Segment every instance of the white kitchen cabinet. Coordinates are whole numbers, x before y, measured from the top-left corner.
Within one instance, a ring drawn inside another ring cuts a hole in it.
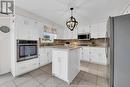
[[[16,16],[15,21],[15,26],[16,32],[17,36],[16,34],[18,40],[19,39],[26,39],[27,35],[26,31],[27,32],[28,32],[26,28],[25,30],[23,18],[20,16]]]
[[[21,16],[17,15],[16,14],[15,21],[16,35],[17,36],[16,39],[32,40],[38,40],[40,36],[41,31],[39,30],[42,30],[42,24],[41,23],[36,21],[36,20]]]
[[[82,60],[85,61],[89,61],[90,60],[89,55],[90,57],[89,52],[89,47],[82,47]]]
[[[101,22],[103,23],[99,23],[98,26],[97,38],[105,38],[106,36],[106,22]]]
[[[90,32],[89,25],[88,25],[84,27],[78,27],[77,30],[78,34],[86,34]]]
[[[52,49],[54,48],[49,48],[48,50],[47,48],[47,53],[48,63],[51,63],[52,61]]]
[[[47,61],[46,49],[40,48],[39,51],[39,58],[40,66],[45,66],[43,65],[47,64],[48,60]]]
[[[98,38],[98,25],[96,24],[92,25],[90,27],[91,38]]]
[[[90,54],[90,62],[91,62],[99,64],[106,65],[107,59],[106,60],[105,48],[97,47],[89,47],[90,52],[89,56]]]
[[[101,23],[90,25],[89,30],[91,34],[91,38],[105,38],[106,36],[106,22],[103,22]]]
[[[82,47],[78,50],[80,50],[79,56],[80,54],[80,60],[83,60],[83,47]]]
[[[53,75],[65,81],[66,81],[69,85],[72,81],[77,75],[80,71],[80,65],[79,52],[79,48],[73,48],[75,49],[69,48],[54,48],[53,51],[52,56],[53,54],[52,58],[53,56],[52,61],[52,71]]]
[[[64,37],[64,29],[59,28],[61,29],[57,28],[57,39],[63,39]]]
[[[37,57],[36,59],[26,60],[28,61],[17,62],[17,68],[16,66],[15,76],[19,76],[20,75],[31,71],[38,68],[39,66],[39,59]]]
[[[52,62],[53,60],[52,65],[52,70],[54,75],[61,78],[65,80],[67,80],[67,70],[68,72],[67,67],[69,66],[66,66],[67,62],[68,58],[67,60],[68,55],[67,51],[53,51],[53,58]]]
[[[105,48],[98,48],[98,52],[97,50],[98,54],[97,57],[98,55],[98,61],[97,59],[98,64],[101,64],[106,65],[107,63],[107,59],[105,51]]]
[[[77,39],[77,29],[75,29],[72,31],[69,29],[65,29],[64,32],[64,39]]]
[[[105,48],[97,47],[82,47],[82,55],[81,53],[82,57],[81,60],[84,61],[86,61],[99,64],[106,65],[107,63],[106,55],[105,50]]]
[[[43,66],[52,62],[52,48],[43,48],[45,47],[39,49],[39,54],[40,56],[39,55],[40,62],[40,66]]]

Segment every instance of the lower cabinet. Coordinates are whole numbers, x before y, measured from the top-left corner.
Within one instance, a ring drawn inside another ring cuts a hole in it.
[[[39,50],[39,54],[40,66],[43,66],[52,62],[52,48],[40,48]]]
[[[67,78],[67,74],[68,70],[67,71],[68,67],[68,66],[65,65],[69,62],[67,62],[68,58],[68,52],[66,51],[54,51],[53,54],[53,58],[52,62],[53,60],[52,67],[53,75],[54,75],[64,80],[67,80],[66,76]]]
[[[107,64],[106,53],[105,52],[105,48],[99,47],[82,47],[81,53],[80,56],[82,58],[79,58],[83,61],[88,61],[94,63],[105,65]]]
[[[26,73],[38,68],[39,66],[39,58],[35,58],[37,59],[26,60],[28,61],[17,62],[16,65],[17,66],[15,71],[15,75],[13,76],[18,76],[22,74]]]
[[[53,57],[52,60],[52,74],[57,77],[65,81],[69,84],[70,84],[80,71],[80,65],[79,52],[79,48],[75,49],[71,49],[67,48],[69,49],[55,48],[57,49],[53,49],[52,56]]]
[[[83,49],[83,52],[82,55],[83,53],[82,60],[87,61],[91,60],[90,59],[89,54],[90,54],[89,47],[83,47],[82,51]]]

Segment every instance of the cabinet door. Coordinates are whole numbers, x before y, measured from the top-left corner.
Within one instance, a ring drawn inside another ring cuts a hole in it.
[[[101,64],[106,65],[107,63],[106,55],[105,50],[105,48],[98,48],[98,64]]]
[[[55,50],[53,51],[53,55],[52,62],[53,60],[52,65],[52,71],[54,75],[64,80],[68,79],[67,78],[67,72],[68,74],[67,67],[68,69],[67,64],[67,60],[68,56],[67,51],[59,51]]]
[[[48,48],[46,49],[47,53],[47,57],[48,63],[51,63],[52,61],[52,49],[50,48]]]
[[[40,66],[46,65],[48,63],[46,50],[47,49],[41,48],[39,50],[40,57],[39,58],[40,62]]]
[[[77,39],[77,29],[72,30],[74,31],[70,31],[70,34],[71,38],[69,39]]]
[[[24,18],[20,16],[16,16],[15,21],[15,27],[17,39],[27,39],[27,34],[26,33],[28,29],[26,29],[24,22]]]
[[[52,62],[53,60],[52,65],[52,71],[53,75],[58,76],[60,76],[60,57],[57,56],[59,56],[59,52],[55,51],[54,50],[52,56],[53,54]]]
[[[68,30],[64,30],[64,37],[62,38],[67,39],[68,39],[68,35],[69,36],[68,34],[67,36]]]
[[[80,60],[83,60],[83,48],[80,48],[80,52],[79,57],[80,55]]]
[[[53,55],[52,62],[53,60],[52,65],[52,70],[54,75],[60,77],[58,78],[65,79],[66,81],[67,74],[67,70],[66,72],[67,68],[67,64],[66,66],[67,62],[67,52],[65,51],[55,51],[57,50],[53,51]]]
[[[91,25],[90,28],[91,38],[97,38],[98,29],[98,25],[94,24],[96,25]]]
[[[102,22],[104,23],[100,23],[98,29],[98,33],[97,37],[99,38],[103,38],[106,37],[106,22]]]
[[[88,50],[90,50],[89,54],[90,62],[93,62],[94,63],[106,65],[107,61],[105,52],[105,48],[94,47],[90,47],[90,49]]]
[[[85,34],[83,33],[89,33],[90,31],[89,26],[87,26],[83,27],[77,28],[77,33],[79,34],[83,34],[81,33]]]
[[[41,31],[40,30],[42,30],[42,25],[38,22],[36,20],[30,19],[30,18],[17,15],[16,14],[15,23],[15,30],[16,28],[17,39],[33,40],[38,40],[38,38],[39,38],[41,34],[40,35]],[[40,31],[40,33],[38,32]]]
[[[97,63],[98,61],[98,52],[96,47],[91,47],[89,48],[90,50],[89,54],[90,58],[90,62]]]
[[[90,60],[89,57],[90,57],[89,54],[89,47],[83,47],[83,59],[81,60],[85,61],[89,61]]]
[[[60,77],[64,80],[67,80],[68,74],[68,67],[70,66],[67,66],[68,62],[68,52],[66,51],[61,51],[60,55],[59,56],[60,60],[59,58],[60,62],[59,60],[60,64],[60,69],[59,67],[60,71],[59,69],[60,73]]]
[[[72,31],[68,29],[64,30],[64,39],[77,39],[77,29],[75,29]]]
[[[38,40],[38,38],[36,37],[38,37],[37,33],[38,35],[38,31],[37,28],[38,30],[37,26],[37,22],[36,24],[35,20],[31,20],[30,18],[29,23],[29,28],[30,26],[29,33],[30,31],[29,38],[30,38],[34,40]],[[40,36],[40,35],[39,34],[39,36]]]

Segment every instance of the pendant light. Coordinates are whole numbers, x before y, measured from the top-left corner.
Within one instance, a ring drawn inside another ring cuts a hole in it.
[[[68,21],[67,19],[66,25],[72,32],[74,29],[78,24],[78,23],[74,17],[73,16],[73,12],[74,8],[70,8],[71,13],[71,17],[70,17]]]

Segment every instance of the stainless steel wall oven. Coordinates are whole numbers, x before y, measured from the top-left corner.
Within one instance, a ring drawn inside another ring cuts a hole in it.
[[[17,40],[17,62],[23,61],[35,58],[38,58],[38,45],[37,41],[31,40]]]

